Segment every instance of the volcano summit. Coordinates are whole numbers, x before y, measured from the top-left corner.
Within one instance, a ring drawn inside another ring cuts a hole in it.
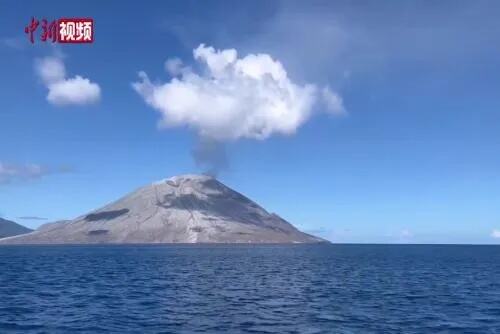
[[[0,244],[65,244],[116,243],[317,243],[325,240],[301,232],[278,215],[270,213],[246,197],[226,186],[214,178],[204,175],[181,175],[145,186],[102,208],[72,220],[45,224],[35,231],[24,235],[0,239]]]

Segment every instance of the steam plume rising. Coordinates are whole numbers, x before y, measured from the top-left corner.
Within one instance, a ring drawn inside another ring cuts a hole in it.
[[[223,143],[244,138],[264,140],[275,134],[291,135],[312,116],[314,111],[320,110],[334,114],[342,114],[344,110],[341,97],[328,87],[319,87],[314,84],[299,84],[291,80],[281,62],[266,54],[250,54],[239,59],[236,49],[217,50],[202,44],[193,50],[194,67],[186,66],[178,57],[166,61],[165,68],[172,78],[168,83],[152,82],[144,71],[139,73],[139,81],[132,84],[137,93],[142,96],[146,103],[161,113],[160,127],[187,126],[195,131],[200,139],[200,144],[192,151],[197,165],[207,165],[212,172],[227,166],[227,160],[223,147]]]
[[[220,172],[228,169],[229,165],[229,161],[228,161],[225,143],[219,142],[212,139],[206,138],[199,138],[197,144],[191,152],[196,165],[200,168],[207,174],[216,178]]]

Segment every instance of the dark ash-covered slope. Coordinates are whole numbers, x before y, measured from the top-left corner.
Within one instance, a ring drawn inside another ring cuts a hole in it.
[[[178,176],[143,187],[115,202],[97,210],[73,220],[47,224],[27,235],[0,240],[0,244],[62,244],[111,243],[311,243],[324,242],[324,240],[301,232],[277,215],[269,213],[254,202],[211,177],[203,175],[185,175]]]

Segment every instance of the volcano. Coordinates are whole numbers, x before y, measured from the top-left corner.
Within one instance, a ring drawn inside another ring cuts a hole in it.
[[[73,220],[56,222],[43,225],[32,233],[1,239],[0,244],[83,244],[106,243],[114,244],[129,243],[139,244],[160,243],[317,243],[326,241],[302,232],[274,213],[270,213],[248,198],[226,186],[213,177],[202,175],[180,175],[147,185],[104,207],[79,217]]]
[[[14,222],[1,218],[0,219],[0,238],[8,237],[13,236],[24,234],[31,232],[32,232],[32,230],[28,228]]]

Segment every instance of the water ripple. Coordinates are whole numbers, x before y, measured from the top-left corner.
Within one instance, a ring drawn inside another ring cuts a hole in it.
[[[232,246],[182,245],[176,246],[60,246],[0,247],[0,333],[222,333],[500,333],[500,246],[384,246],[362,245]]]

